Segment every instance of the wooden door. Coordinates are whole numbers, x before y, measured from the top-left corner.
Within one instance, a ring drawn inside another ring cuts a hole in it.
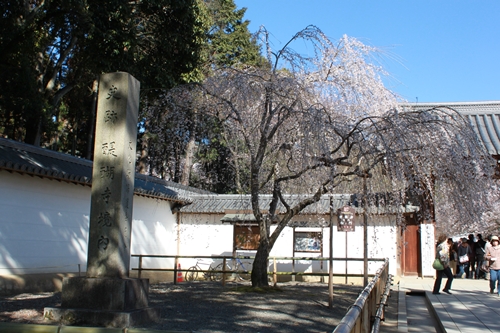
[[[402,253],[401,261],[402,267],[402,274],[405,276],[419,276],[421,271],[420,258],[420,238],[419,225],[413,224],[407,224],[406,228],[403,232],[402,237],[402,245],[401,243]],[[406,221],[411,223],[414,221]]]

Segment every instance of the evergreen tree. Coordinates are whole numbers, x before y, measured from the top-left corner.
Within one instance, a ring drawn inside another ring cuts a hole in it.
[[[74,92],[73,100],[92,99],[89,89],[98,75],[105,72],[124,71],[131,73],[139,80],[144,91],[154,88],[169,88],[181,83],[199,80],[202,76],[203,53],[202,48],[206,41],[206,32],[210,26],[205,5],[201,0],[176,1],[172,0],[133,1],[121,0],[100,1],[96,0],[77,0],[73,1],[55,0],[35,1],[15,0],[0,2],[0,9],[3,14],[0,20],[0,69],[3,73],[0,84],[0,129],[5,136],[30,143],[48,145],[53,136],[53,131],[57,125],[56,120],[63,121],[60,112],[61,106],[69,116],[62,125],[70,125],[66,122],[93,111],[79,109],[76,103],[65,103],[63,98]]]
[[[260,53],[260,48],[255,39],[248,30],[249,20],[242,20],[247,8],[237,9],[233,0],[204,0],[207,6],[213,20],[212,25],[208,33],[208,40],[209,64],[217,66],[229,66],[242,65],[265,66],[266,62]]]
[[[239,175],[234,174],[236,168],[228,162],[232,153],[227,147],[220,123],[216,120],[202,115],[208,113],[203,110],[199,89],[185,86],[163,93],[159,99],[149,99],[143,110],[144,132],[140,139],[141,157],[139,161],[139,172],[152,174],[188,185],[194,185],[222,193],[231,193],[242,190],[238,184]],[[211,19],[211,27],[207,32],[207,43],[203,49],[205,62],[203,72],[205,77],[210,77],[214,68],[253,66],[263,68],[269,67],[266,60],[260,53],[260,48],[256,40],[248,30],[249,21],[243,21],[245,8],[237,10],[233,0],[206,0],[205,3]],[[197,167],[192,174],[193,166]]]

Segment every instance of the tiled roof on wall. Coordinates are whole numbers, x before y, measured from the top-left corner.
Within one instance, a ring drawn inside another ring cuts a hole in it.
[[[250,195],[194,195],[192,204],[185,206],[180,209],[180,213],[208,214],[251,213],[252,208]],[[332,195],[323,195],[319,201],[310,205],[300,212],[301,215],[320,215],[329,214],[330,210],[329,206],[330,198],[332,198],[332,207],[335,214],[339,208],[348,205],[354,206],[357,213],[363,213],[363,208],[358,206],[357,200],[355,196],[347,194],[336,194]],[[368,210],[370,214],[379,214],[394,213],[396,207],[370,206]],[[268,209],[272,199],[271,195],[259,195],[259,207],[264,212]],[[290,206],[293,206],[303,199],[310,196],[300,195],[284,195]],[[418,211],[418,207],[412,206],[399,206],[397,212],[413,212]],[[285,213],[285,207],[280,202],[277,209],[281,213]]]
[[[250,212],[252,208],[251,206],[250,195],[199,195],[195,196],[192,196],[193,202],[191,205],[186,206],[181,209],[181,212],[186,213],[204,213],[223,214],[229,211],[246,211]],[[301,214],[325,214],[329,212],[329,196],[323,196],[320,201],[307,207]],[[335,195],[333,202],[334,210],[350,203],[350,195]],[[268,209],[272,199],[271,195],[259,195],[259,204],[261,209],[264,210]],[[298,195],[289,195],[285,197],[291,205],[296,204],[299,200],[304,198],[304,196]],[[285,211],[281,203],[277,208],[281,211]]]
[[[64,181],[72,183],[90,186],[92,181],[92,161],[34,146],[2,138],[0,138],[0,169]],[[139,195],[177,202],[181,204],[187,204],[191,203],[190,194],[209,194],[210,192],[144,175],[136,174],[134,194]]]

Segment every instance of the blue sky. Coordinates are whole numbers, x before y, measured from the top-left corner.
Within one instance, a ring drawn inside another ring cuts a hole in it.
[[[234,0],[238,8],[246,7],[247,11],[244,18],[250,22],[249,30],[255,33],[262,24],[271,34],[271,41],[275,49],[281,48],[295,33],[312,24],[318,27],[332,40],[337,40],[344,34],[355,37],[364,43],[382,49],[385,55],[382,65],[393,76],[385,81],[387,86],[409,102],[439,102],[448,102],[500,100],[500,0],[302,0]]]

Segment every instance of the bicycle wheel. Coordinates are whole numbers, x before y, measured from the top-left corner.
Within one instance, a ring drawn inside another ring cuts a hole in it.
[[[189,268],[185,274],[185,280],[188,281],[196,281],[198,277],[198,273],[197,268],[196,266],[193,266]]]
[[[237,276],[242,280],[248,281],[251,279],[251,275],[252,263],[248,262],[243,262],[239,264],[238,263]]]
[[[223,277],[223,272],[222,272],[224,269],[223,262],[215,267],[215,272],[212,273],[212,280],[215,281],[221,281]],[[229,267],[226,267],[226,279],[227,277],[227,272],[229,269]]]
[[[207,279],[209,279],[211,281],[217,281],[216,276],[217,273],[215,272],[217,269],[217,267],[210,266],[209,268],[209,272],[207,274]]]

